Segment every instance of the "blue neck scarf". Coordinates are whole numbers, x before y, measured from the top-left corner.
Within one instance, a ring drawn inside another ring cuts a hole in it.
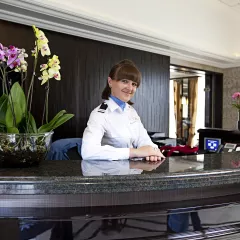
[[[117,103],[117,105],[119,105],[124,112],[124,109],[126,105],[126,103],[118,98],[111,95],[110,96],[110,97],[113,101]]]

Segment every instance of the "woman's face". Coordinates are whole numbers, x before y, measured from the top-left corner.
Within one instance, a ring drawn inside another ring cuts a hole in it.
[[[130,80],[125,79],[119,80],[114,80],[109,77],[108,78],[108,83],[111,89],[111,94],[116,97],[125,102],[128,102],[134,95],[136,91],[137,87],[137,83]]]

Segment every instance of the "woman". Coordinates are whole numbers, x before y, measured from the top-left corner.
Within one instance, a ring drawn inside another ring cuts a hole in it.
[[[142,161],[120,160],[119,161],[105,160],[100,161],[98,160],[92,160],[90,161],[86,160],[82,160],[81,163],[81,168],[83,176],[93,176],[114,175],[133,175],[140,174],[144,171],[152,171],[157,169],[163,162],[163,161],[152,162]]]
[[[92,111],[86,128],[83,135],[82,147],[81,154],[83,159],[108,159],[113,160],[135,158],[142,157],[149,161],[157,161],[164,157],[156,145],[151,140],[142,124],[140,119],[136,111],[131,105],[133,104],[130,100],[134,95],[141,82],[141,74],[132,61],[124,60],[112,67],[108,77],[107,84],[102,94],[103,103]]]

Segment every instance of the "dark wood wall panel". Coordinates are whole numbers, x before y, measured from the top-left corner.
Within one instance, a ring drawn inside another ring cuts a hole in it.
[[[108,74],[112,65],[123,59],[130,59],[135,62],[142,73],[143,78],[142,83],[133,100],[135,102],[134,106],[141,118],[144,125],[148,131],[159,131],[168,134],[169,122],[169,74],[170,58],[166,56],[115,45],[92,40],[68,35],[51,31],[44,30],[45,33],[49,40],[49,45],[52,53],[59,55],[61,63],[61,67],[62,81],[51,80],[50,86],[49,114],[52,118],[58,110],[65,109],[76,116],[73,119],[55,131],[55,138],[76,137],[81,137],[91,111],[101,103],[101,93],[107,81]],[[5,45],[11,44],[25,48],[29,53],[33,45],[34,38],[31,27],[0,20],[0,32],[1,30],[0,42]],[[33,112],[36,119],[40,120],[42,115],[42,104],[44,100],[44,89],[40,87],[40,82],[36,81],[36,92],[34,98]]]
[[[223,74],[221,73],[209,72],[206,74],[206,78],[205,82],[207,91],[206,90],[205,99],[205,127],[216,128],[222,128],[222,120],[223,100]]]

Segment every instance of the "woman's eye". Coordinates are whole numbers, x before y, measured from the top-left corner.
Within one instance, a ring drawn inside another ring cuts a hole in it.
[[[137,84],[136,83],[132,83],[133,86],[136,87],[137,87]]]
[[[128,80],[124,79],[121,81],[124,83],[128,83]]]

